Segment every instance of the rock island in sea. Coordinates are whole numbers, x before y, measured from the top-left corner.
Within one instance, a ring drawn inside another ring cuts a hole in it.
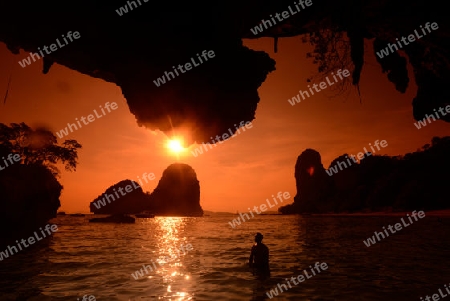
[[[169,216],[203,216],[203,210],[200,205],[200,185],[194,170],[190,165],[179,163],[175,163],[166,168],[155,190],[151,193],[144,193],[138,183],[130,180],[123,180],[111,186],[102,194],[90,203],[90,211],[96,214],[136,214],[143,211],[149,211],[156,215]],[[128,191],[130,192],[120,194],[116,192],[120,191]]]

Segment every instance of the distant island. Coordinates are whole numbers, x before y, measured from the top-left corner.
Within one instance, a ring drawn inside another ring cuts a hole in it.
[[[450,183],[450,137],[434,137],[431,142],[415,152],[409,153],[403,156],[378,156],[367,152],[359,163],[349,165],[344,168],[340,168],[338,172],[333,174],[326,171],[322,164],[320,153],[312,149],[307,149],[298,157],[295,167],[295,174],[297,194],[294,198],[294,203],[279,208],[279,212],[286,214],[323,213],[385,212],[391,212],[415,210],[437,210],[450,208],[448,200],[448,183]],[[329,169],[337,170],[339,162],[348,162],[349,154],[344,154],[331,162]]]
[[[169,166],[164,172],[155,190],[151,193],[144,193],[142,189],[137,182],[127,179],[114,184],[90,203],[90,211],[96,214],[136,214],[144,211],[148,211],[156,215],[165,216],[203,216],[203,210],[200,205],[200,186],[195,172],[193,168],[186,164],[176,163]]]
[[[239,215],[239,211],[234,213],[230,212],[217,212],[204,210],[204,216],[222,216]],[[266,215],[281,215],[281,213],[277,211],[267,211],[265,212],[260,214],[259,216]]]

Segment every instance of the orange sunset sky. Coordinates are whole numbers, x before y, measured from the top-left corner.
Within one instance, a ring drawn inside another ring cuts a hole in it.
[[[416,88],[410,68],[410,86],[405,94],[398,93],[381,70],[371,49],[367,50],[360,88],[362,97],[361,104],[355,87],[341,96],[330,98],[334,93],[328,90],[321,91],[292,107],[287,100],[307,88],[306,78],[316,73],[317,68],[305,54],[312,49],[298,38],[279,39],[278,53],[273,53],[273,39],[245,40],[245,45],[253,49],[266,51],[276,62],[276,70],[268,75],[267,79],[259,89],[260,100],[253,123],[253,127],[197,157],[190,154],[197,144],[178,157],[167,150],[166,145],[168,138],[163,132],[154,132],[138,126],[118,86],[78,73],[55,63],[47,75],[42,75],[42,60],[22,69],[17,62],[29,54],[21,50],[20,56],[11,54],[4,44],[0,42],[0,96],[4,97],[9,76],[12,72],[12,80],[6,104],[0,103],[0,122],[8,124],[12,122],[24,122],[33,127],[44,125],[55,133],[82,116],[87,116],[107,102],[117,102],[118,109],[68,135],[65,139],[75,139],[84,146],[79,152],[79,164],[76,172],[66,172],[62,167],[60,181],[64,187],[61,197],[61,211],[89,213],[89,203],[111,185],[125,179],[136,180],[145,173],[155,173],[156,179],[143,186],[144,191],[153,191],[166,167],[175,162],[187,163],[195,169],[201,188],[201,204],[204,210],[236,212],[264,203],[266,199],[280,191],[290,193],[291,198],[283,204],[291,203],[296,192],[294,174],[294,166],[299,154],[307,148],[313,148],[321,153],[325,169],[333,159],[346,152],[355,155],[376,140],[387,140],[388,146],[375,154],[399,155],[414,151],[430,141],[433,136],[450,135],[449,125],[440,121],[434,122],[419,130],[414,126],[411,102],[416,92]]]

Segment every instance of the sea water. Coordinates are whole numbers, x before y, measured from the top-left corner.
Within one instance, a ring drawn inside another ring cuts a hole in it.
[[[310,279],[279,293],[273,300],[417,300],[421,297],[431,294],[450,282],[450,275],[447,270],[450,262],[450,219],[427,217],[369,247],[362,242],[383,226],[397,222],[398,217],[314,217],[259,215],[233,229],[228,223],[237,216],[232,214],[197,218],[160,217],[136,220],[136,224],[93,224],[88,222],[88,217],[61,216],[50,221],[57,224],[59,230],[47,242],[32,247],[0,262],[0,300],[81,300],[84,296],[106,301],[115,300],[271,300],[266,293],[272,289],[307,270],[317,262],[326,262],[328,268]],[[253,275],[248,267],[248,260],[255,232],[261,232],[264,236],[263,242],[269,247],[271,278],[263,280]],[[132,274],[147,264],[156,268],[135,280]],[[190,251],[180,252],[180,246],[193,245]]]

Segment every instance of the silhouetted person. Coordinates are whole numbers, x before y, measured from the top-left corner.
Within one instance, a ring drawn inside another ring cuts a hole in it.
[[[268,276],[270,275],[269,262],[269,250],[266,245],[262,243],[263,235],[258,232],[255,236],[255,243],[252,247],[250,256],[249,261],[249,265],[253,270],[253,274]]]

